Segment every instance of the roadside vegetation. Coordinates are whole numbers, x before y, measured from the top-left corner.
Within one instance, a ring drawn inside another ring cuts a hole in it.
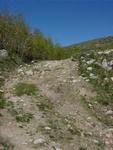
[[[0,49],[6,49],[11,59],[18,63],[17,61],[17,57],[20,58],[21,61],[28,62],[32,60],[37,60],[35,59],[43,60],[47,59],[51,60],[58,59],[63,59],[68,57],[68,55],[66,51],[58,44],[54,44],[51,38],[49,37],[45,37],[42,32],[38,29],[36,29],[32,32],[31,32],[32,30],[30,26],[26,24],[24,17],[20,14],[15,15],[10,13],[9,11],[1,11],[0,14]]]
[[[106,50],[100,51],[90,50],[86,52],[82,52],[74,55],[72,59],[73,60],[75,60],[79,62],[79,69],[81,74],[86,81],[91,83],[93,86],[94,91],[96,91],[97,95],[97,96],[89,100],[85,98],[83,98],[85,103],[87,104],[90,109],[92,109],[93,113],[99,120],[104,122],[105,124],[110,126],[113,125],[112,119],[111,118],[113,111],[112,112],[113,104],[113,59],[112,61],[113,55],[113,49],[108,49]]]
[[[0,56],[0,89],[1,89],[5,79],[9,76],[9,73],[17,67],[26,63],[29,63],[34,60],[50,60],[63,59],[68,58],[70,54],[63,49],[59,44],[54,44],[51,38],[49,37],[45,37],[42,32],[38,29],[36,29],[32,32],[31,33],[32,30],[30,26],[26,24],[25,20],[22,14],[12,14],[7,10],[1,10],[0,13],[0,50],[4,49],[8,51],[8,56]],[[23,94],[33,94],[35,88],[34,85],[28,85],[23,83],[16,86],[16,90],[15,91],[18,96],[19,96]],[[1,90],[0,93],[0,108],[4,108],[5,106],[4,92]]]

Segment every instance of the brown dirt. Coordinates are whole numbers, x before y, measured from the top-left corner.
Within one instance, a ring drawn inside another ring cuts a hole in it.
[[[0,134],[2,138],[7,140],[12,145],[14,145],[14,150],[54,150],[58,148],[62,150],[113,150],[113,146],[110,142],[111,138],[110,136],[106,137],[105,134],[108,129],[91,114],[89,109],[87,108],[82,100],[81,101],[82,97],[89,98],[96,96],[96,93],[92,92],[92,88],[90,84],[83,79],[80,75],[78,71],[78,64],[68,59],[67,60],[55,61],[43,61],[29,65],[21,67],[23,72],[16,71],[11,73],[13,74],[7,79],[3,88],[7,102],[12,101],[12,103],[0,112],[1,115],[0,120]],[[31,83],[38,85],[39,90],[36,95],[30,96],[24,95],[20,97],[15,96],[12,92],[15,85],[20,82]],[[28,122],[17,122],[14,115],[10,113],[12,109],[18,110],[22,109],[26,113],[31,113],[34,117]],[[41,144],[34,144],[35,139],[42,139],[46,141]],[[49,107],[47,110],[44,108],[40,109],[41,104],[42,105]],[[27,70],[33,72],[33,75],[26,74]]]

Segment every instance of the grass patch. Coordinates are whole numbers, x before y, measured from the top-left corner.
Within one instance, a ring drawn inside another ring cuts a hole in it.
[[[66,142],[73,140],[73,136],[75,135],[80,136],[81,134],[79,129],[74,127],[70,129],[65,126],[63,120],[61,119],[56,118],[55,120],[55,117],[52,121],[52,119],[49,119],[47,120],[47,124],[45,125],[39,125],[37,128],[37,132],[41,132],[43,134],[47,136],[53,141],[62,141],[62,140]]]
[[[10,112],[12,116],[14,116],[17,122],[25,122],[29,123],[32,118],[33,118],[33,114],[29,113],[25,113],[24,114],[23,109],[17,110],[12,107],[13,108],[9,109],[9,113]]]
[[[23,114],[21,114],[16,116],[17,123],[18,122],[31,122],[29,121],[33,118],[33,114],[27,113]]]
[[[53,107],[51,103],[47,103],[47,104],[43,102],[42,102],[38,104],[37,105],[41,111],[48,112],[46,111],[51,111]]]
[[[107,69],[102,67],[103,65],[103,61],[105,61],[106,62],[108,67],[112,67],[112,65],[109,65],[112,63],[113,53],[113,52],[112,52],[108,54],[99,54],[98,51],[89,51],[85,52],[82,52],[78,54],[74,57],[75,60],[79,62],[79,70],[81,74],[84,78],[85,80],[88,79],[88,80],[93,86],[93,90],[96,91],[97,95],[96,94],[95,98],[85,99],[87,98],[81,98],[90,109],[95,116],[102,122],[108,126],[111,126],[113,123],[109,116],[105,116],[104,111],[104,107],[111,109],[113,108],[113,83],[112,79],[113,75],[113,71],[112,69],[108,70]],[[93,68],[90,70],[88,70],[88,68]]]
[[[39,103],[38,101],[37,105],[40,111],[45,112],[53,112],[54,114],[53,108],[54,108],[53,104],[48,98],[44,97],[43,98]]]
[[[98,98],[97,98],[99,103],[105,105],[112,105],[113,97],[113,84],[111,78],[112,76],[113,78],[113,70],[108,70],[104,69],[98,65],[99,64],[97,63],[102,64],[103,60],[105,60],[109,63],[112,59],[113,57],[113,53],[111,53],[108,55],[102,55],[100,56],[97,52],[93,51],[94,52],[88,51],[87,53],[83,53],[79,54],[76,56],[76,60],[80,61],[79,62],[79,69],[82,75],[88,79],[89,79],[90,83],[94,86],[94,90],[97,92],[98,96]],[[95,79],[91,78],[91,74],[95,75],[98,77]],[[87,68],[90,67],[92,68],[92,71],[88,71]],[[94,60],[94,62],[89,64],[87,63],[91,61],[92,60]]]
[[[5,57],[1,57],[0,55],[0,86],[1,88],[4,84],[5,78],[8,78],[8,74],[13,70],[14,70],[14,68],[18,65],[13,61],[15,60],[12,60],[9,56]],[[6,102],[4,96],[4,92],[0,91],[0,109],[1,109],[5,108],[6,104]]]
[[[1,99],[0,97],[0,109],[6,108],[5,107],[6,103],[5,99]]]
[[[0,91],[0,109],[3,109],[5,107],[6,103],[5,99],[4,98],[4,93]]]
[[[21,96],[25,94],[28,95],[35,95],[38,90],[37,86],[34,84],[23,83],[19,83],[15,86],[14,93],[15,94],[18,96]]]
[[[8,73],[12,68],[13,70],[16,65],[14,61],[10,59],[12,58],[8,57],[0,57],[0,73],[2,73],[2,74],[7,71]]]
[[[102,122],[103,124],[108,126],[111,127],[113,126],[113,122],[108,115],[106,118],[106,116],[102,111],[100,107],[102,107],[101,103],[100,105],[99,103],[99,107],[96,107],[97,103],[95,106],[94,102],[98,99],[100,98],[98,97],[97,96],[92,98],[88,98],[84,96],[83,97],[82,95],[80,100],[83,102],[84,106],[90,114],[91,115],[98,119],[98,121]],[[89,104],[93,105],[91,106],[93,107],[89,107]]]

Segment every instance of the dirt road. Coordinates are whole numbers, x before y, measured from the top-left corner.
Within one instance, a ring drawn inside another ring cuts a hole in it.
[[[84,98],[91,98],[97,95],[93,92],[90,84],[83,79],[80,75],[78,71],[78,64],[75,62],[73,62],[69,59],[65,60],[57,61],[43,61],[31,64],[31,65],[22,66],[12,73],[5,83],[3,89],[5,93],[5,97],[9,105],[5,109],[1,110],[0,125],[0,134],[3,140],[9,141],[9,145],[3,146],[6,148],[12,150],[12,149],[17,150],[113,150],[112,140],[109,135],[106,136],[108,130],[111,130],[106,127],[92,115],[90,111],[86,106],[83,101]],[[35,84],[38,88],[37,93],[31,96],[27,95],[23,95],[19,97],[12,92],[16,84],[21,83],[30,83]],[[29,121],[17,121],[16,117],[15,112],[22,112],[22,114],[33,114]]]

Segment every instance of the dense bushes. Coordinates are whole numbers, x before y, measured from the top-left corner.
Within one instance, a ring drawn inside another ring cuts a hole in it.
[[[17,55],[23,59],[24,61],[28,61],[34,59],[62,59],[67,57],[68,55],[66,51],[59,45],[57,44],[55,45],[52,40],[51,38],[47,38],[41,33],[39,29],[36,29],[32,34],[30,27],[26,24],[24,19],[22,15],[19,14],[17,15],[10,14],[8,11],[1,11],[0,14],[0,49],[7,49],[9,53],[9,54],[13,59]]]

